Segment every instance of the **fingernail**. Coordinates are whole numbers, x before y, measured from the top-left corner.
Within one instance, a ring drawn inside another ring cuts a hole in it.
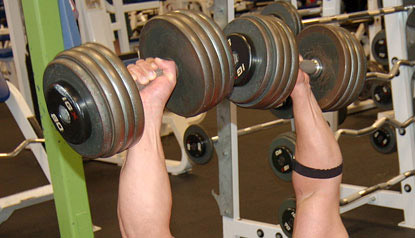
[[[137,76],[134,74],[132,74],[132,78],[136,81],[137,80]]]
[[[151,63],[151,67],[154,69],[157,69],[158,68],[157,64],[153,63]]]

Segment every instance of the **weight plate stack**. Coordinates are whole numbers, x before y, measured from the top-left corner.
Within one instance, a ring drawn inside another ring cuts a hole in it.
[[[277,177],[285,181],[291,182],[292,178],[292,160],[295,159],[295,155],[296,135],[294,132],[288,132],[277,136],[272,142],[269,148],[269,157],[268,155],[270,165],[273,171]]]
[[[287,98],[294,87],[298,69],[298,52],[293,34],[287,25],[279,19],[274,17],[258,15],[246,15],[234,20],[226,26],[224,30],[232,49],[233,53],[236,57],[236,82],[229,99],[239,106],[249,108],[268,109],[283,102]]]
[[[55,126],[71,147],[81,155],[89,158],[108,157],[128,148],[142,134],[144,119],[140,96],[133,80],[125,67],[115,54],[104,47],[94,43],[89,43],[62,52],[48,65],[44,73],[44,80],[43,85],[45,97],[49,113]],[[127,93],[135,88],[136,92],[134,106]],[[126,89],[127,84],[133,85],[132,89]],[[118,61],[120,69],[113,63]],[[121,74],[117,71],[125,71],[125,74]],[[114,59],[109,61],[108,57]]]
[[[351,70],[351,52],[346,42],[345,38],[336,28],[326,25],[313,25],[304,29],[297,37],[297,41],[300,53],[304,59],[317,60],[322,67],[321,72],[317,75],[310,75],[310,84],[313,92],[319,104],[323,111],[335,110],[332,105],[336,103],[344,93],[350,80]]]
[[[154,17],[145,24],[140,35],[140,44],[139,48],[141,58],[156,57],[175,60],[178,70],[178,74],[176,86],[167,104],[167,108],[171,111],[179,115],[187,117],[194,116],[210,109],[223,99],[231,90],[229,85],[233,85],[233,76],[232,55],[229,47],[223,35],[216,24],[205,16],[195,11],[185,10],[179,10],[167,14]]]
[[[284,119],[291,119],[294,117],[293,112],[293,106],[291,97],[288,97],[285,101],[276,107],[277,108],[270,109],[271,113],[277,117],[277,118]]]

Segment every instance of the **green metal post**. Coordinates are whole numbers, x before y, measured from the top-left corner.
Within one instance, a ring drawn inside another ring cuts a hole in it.
[[[63,43],[58,4],[58,0],[22,0],[22,4],[25,20],[27,37],[29,42],[31,58],[35,79],[35,85],[39,106],[46,144],[56,207],[61,237],[66,238],[84,238],[93,237],[92,224],[85,181],[83,166],[81,157],[70,148],[54,128],[49,118],[43,94],[42,86],[43,73],[46,66],[55,56],[59,52],[63,50]]]

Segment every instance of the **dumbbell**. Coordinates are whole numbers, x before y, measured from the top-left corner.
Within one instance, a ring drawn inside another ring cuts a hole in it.
[[[275,138],[273,140],[270,145],[268,159],[271,167],[275,175],[279,178],[285,181],[292,182],[292,173],[293,159],[295,159],[295,155],[296,135],[294,132],[288,132],[279,135]]]
[[[385,66],[388,66],[388,60],[387,43],[386,34],[385,30],[380,30],[375,36],[372,41],[371,46],[371,48],[372,54],[376,61],[381,64]]]
[[[207,111],[227,97],[237,105],[249,108],[268,109],[283,102],[291,92],[295,84],[299,65],[297,48],[294,35],[283,21],[271,16],[246,16],[236,19],[226,26],[223,33],[211,19],[199,12],[183,10],[180,10],[154,17],[144,26],[140,35],[140,58],[157,57],[174,60],[178,70],[177,84],[167,104],[167,109],[179,115],[189,117]],[[140,139],[143,128],[144,120],[140,96],[134,82],[125,67],[113,52],[97,44],[89,43],[60,53],[47,67],[44,74],[44,92],[50,116],[55,126],[72,148],[85,157],[93,158],[110,156],[128,148]],[[351,35],[333,26],[315,25],[304,30],[296,37],[300,52],[306,60],[301,67],[311,74],[312,89],[323,110],[333,110],[354,100],[363,81],[360,73],[362,69],[360,49]]]
[[[186,153],[189,159],[196,164],[202,165],[208,163],[212,158],[214,149],[213,144],[219,140],[218,136],[209,137],[205,129],[198,125],[190,125],[185,131],[183,138],[183,142]],[[255,125],[250,127],[242,128],[237,131],[237,135],[241,136],[254,133],[263,130],[269,129],[277,125],[290,122],[287,120],[282,120],[280,119]]]
[[[397,147],[396,134],[395,128],[389,125],[385,125],[378,129],[370,135],[370,141],[372,146],[379,152],[383,154],[389,154],[397,151]]]

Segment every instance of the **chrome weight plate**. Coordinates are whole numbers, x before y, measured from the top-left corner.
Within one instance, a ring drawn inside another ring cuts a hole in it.
[[[104,99],[101,88],[96,85],[95,80],[92,79],[93,76],[76,62],[64,57],[58,57],[49,63],[44,72],[43,79],[43,89],[49,114],[57,130],[72,148],[83,157],[94,158],[99,157],[111,149],[113,137],[112,134],[113,124],[109,106]]]
[[[292,173],[293,167],[292,160],[295,159],[295,155],[296,135],[292,132],[288,132],[277,136],[272,142],[269,148],[269,157],[268,155],[270,165],[275,175],[279,178],[285,181],[290,182],[292,179]]]
[[[271,57],[269,50],[271,47],[271,43],[264,28],[256,19],[249,16],[244,16],[233,20],[227,25],[224,30],[226,36],[228,37],[232,35],[241,35],[247,39],[254,53],[252,57],[254,64],[251,68],[245,70],[252,70],[253,73],[248,82],[240,86],[235,85],[229,97],[230,100],[239,106],[244,107],[244,104],[249,103],[256,99],[263,91],[268,83],[265,79],[269,79]],[[237,72],[236,78],[238,76]]]
[[[313,25],[304,29],[297,37],[297,41],[300,54],[302,55],[304,59],[314,59],[318,61],[323,68],[319,75],[310,75],[310,84],[313,92],[322,110],[326,111],[330,109],[328,106],[339,99],[342,93],[342,87],[344,80],[348,80],[350,77],[350,59],[348,50],[340,38],[338,33],[325,25]]]
[[[167,104],[167,109],[179,115],[187,117],[193,116],[208,110],[208,105],[212,98],[213,92],[212,71],[209,59],[202,43],[198,38],[193,30],[174,17],[169,16],[159,15],[149,20],[144,26],[140,34],[140,42],[139,49],[141,58],[156,57],[174,60],[178,69],[178,74],[176,86]],[[173,46],[181,46],[179,47],[171,47]]]
[[[298,13],[294,6],[287,2],[283,1],[280,1],[273,3],[265,7],[261,12],[262,15],[271,15],[280,19],[286,23],[288,25],[295,35],[299,34],[300,33],[302,29],[302,25],[301,18],[298,14]]]
[[[107,48],[97,43],[85,43],[84,46],[94,49],[102,54],[112,65],[119,75],[127,91],[132,105],[134,118],[134,129],[133,138],[131,142],[127,147],[129,147],[138,142],[142,135],[144,128],[144,114],[143,107],[139,91],[137,86],[131,75],[123,63],[117,55],[113,52]]]

